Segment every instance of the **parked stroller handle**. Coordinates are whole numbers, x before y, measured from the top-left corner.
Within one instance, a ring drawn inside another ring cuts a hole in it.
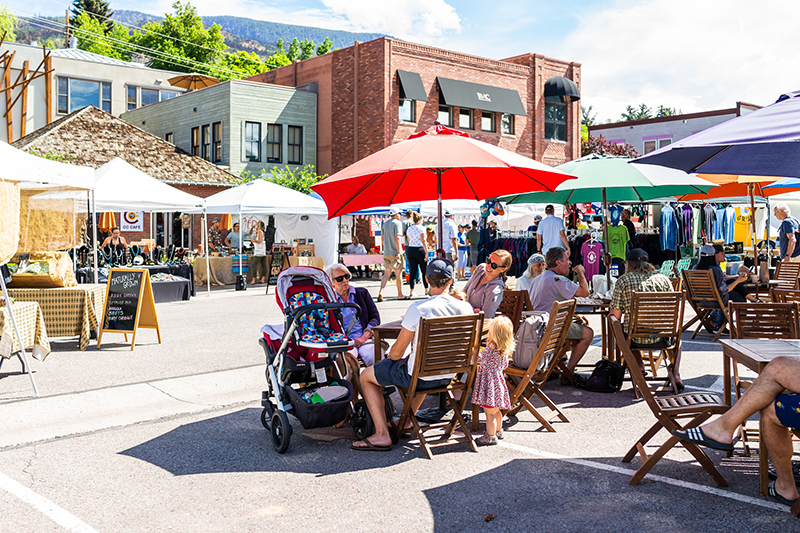
[[[293,332],[294,324],[298,317],[319,309],[332,310],[351,308],[355,310],[355,317],[344,333],[349,336],[350,332],[355,324],[355,321],[359,319],[360,315],[360,308],[358,305],[351,303],[320,303],[316,304],[310,304],[304,305],[287,313],[287,317],[291,323]]]

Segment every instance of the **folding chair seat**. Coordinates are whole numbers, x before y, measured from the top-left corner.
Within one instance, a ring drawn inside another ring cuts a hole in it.
[[[637,385],[645,402],[656,419],[655,424],[641,436],[623,458],[623,463],[629,463],[638,452],[643,462],[628,482],[633,485],[639,484],[644,477],[663,456],[679,442],[691,454],[714,480],[718,486],[727,487],[726,481],[703,450],[693,443],[680,440],[670,433],[674,430],[683,430],[700,425],[713,415],[725,413],[729,408],[716,394],[701,392],[655,397],[649,389],[635,357],[629,347],[620,322],[613,315],[610,319],[612,333],[630,370],[631,377]],[[667,430],[669,437],[651,456],[646,453],[645,446],[662,428]]]
[[[632,292],[630,316],[626,318],[628,325],[628,337],[631,350],[642,355],[647,355],[653,376],[647,381],[658,381],[658,370],[662,363],[666,363],[667,380],[674,394],[679,393],[674,373],[681,349],[681,338],[684,308],[684,292]],[[642,339],[658,339],[657,343],[645,343]],[[638,389],[634,380],[634,394],[638,399]],[[659,357],[655,357],[654,352],[659,352]]]
[[[730,314],[732,321],[731,338],[741,339],[748,338],[774,338],[797,339],[800,332],[800,324],[798,320],[798,310],[800,304],[793,302],[774,303],[730,302]],[[739,432],[744,448],[745,456],[750,457],[750,441],[759,439],[758,427],[749,427],[746,421],[740,428]],[[751,380],[740,379],[738,365],[734,363],[733,372],[734,391],[737,401],[752,382]],[[771,293],[782,292],[786,291],[773,289]]]
[[[481,312],[476,314],[438,317],[421,319],[418,331],[414,365],[410,386],[406,388],[398,387],[398,391],[403,401],[402,412],[392,440],[397,441],[407,420],[411,421],[413,434],[417,437],[428,458],[433,459],[431,448],[464,442],[468,443],[473,452],[478,450],[461,414],[470,396],[476,373],[480,336],[483,326],[484,314]],[[412,410],[412,401],[417,394],[444,394],[455,415],[450,421],[430,424],[420,424]],[[425,377],[434,378],[451,374],[456,375],[449,384],[442,387],[417,391],[418,379]],[[444,434],[434,441],[428,441],[424,435],[426,431],[444,428]],[[452,435],[457,426],[463,431],[465,437],[453,437]],[[455,399],[454,391],[461,391],[460,401]]]
[[[577,302],[573,299],[561,302],[554,302],[550,312],[548,324],[540,340],[539,346],[529,366],[523,369],[511,365],[504,371],[509,391],[510,400],[512,407],[506,414],[512,416],[518,413],[522,408],[526,408],[548,431],[556,432],[550,421],[557,417],[564,422],[569,422],[568,418],[542,390],[542,387],[560,361],[560,356]],[[538,397],[551,411],[549,416],[544,416],[531,402],[533,396]],[[476,430],[478,418],[477,406],[473,406],[473,429]]]
[[[724,305],[712,272],[708,270],[684,270],[682,273],[688,301],[696,313],[695,317],[683,326],[682,331],[687,331],[694,323],[700,322],[691,339],[696,337],[704,325],[711,330],[716,329],[715,322],[710,319],[712,311],[718,311],[724,315],[724,322],[713,338],[714,343],[718,340],[726,324],[730,322],[727,305]]]

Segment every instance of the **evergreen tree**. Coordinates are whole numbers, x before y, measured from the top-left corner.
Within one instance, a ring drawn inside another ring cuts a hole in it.
[[[82,23],[78,21],[80,13],[85,13],[91,18],[100,23],[104,28],[104,33],[107,34],[112,31],[114,24],[111,18],[114,12],[110,10],[109,2],[104,0],[74,0],[72,12],[72,25],[79,28]]]
[[[16,38],[14,31],[17,21],[16,15],[9,10],[4,4],[0,4],[0,36],[1,38],[5,32],[5,42],[15,42]]]

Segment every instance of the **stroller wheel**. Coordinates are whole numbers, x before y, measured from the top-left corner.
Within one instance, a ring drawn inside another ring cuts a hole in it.
[[[261,413],[261,422],[265,429],[270,430],[271,428],[271,424],[270,422],[275,409],[271,402],[267,403]]]
[[[374,433],[374,424],[366,405],[365,401],[363,399],[356,402],[354,406],[354,410],[351,422],[355,435],[358,440],[362,440],[370,436]]]
[[[272,415],[271,424],[271,434],[273,445],[277,452],[281,454],[285,453],[289,447],[292,429],[285,411],[276,410]]]

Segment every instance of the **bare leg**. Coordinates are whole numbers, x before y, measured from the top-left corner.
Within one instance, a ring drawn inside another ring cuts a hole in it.
[[[382,387],[377,381],[374,374],[374,367],[367,367],[361,374],[360,378],[362,393],[367,405],[370,414],[374,422],[375,432],[369,439],[372,444],[378,446],[392,445],[391,437],[389,434],[384,407],[384,398],[382,392]],[[366,443],[362,445],[366,448]]]
[[[486,431],[489,436],[495,436],[498,430],[502,430],[502,414],[499,408],[490,408],[484,407],[484,411],[486,416]]]
[[[403,269],[399,269],[395,271],[398,298],[403,297]]]
[[[378,296],[382,296],[383,289],[384,289],[391,275],[391,270],[385,267],[384,272],[384,273],[381,279],[381,282],[379,291]]]
[[[577,365],[588,349],[593,339],[594,334],[592,329],[586,326],[583,326],[583,334],[581,339],[574,347],[567,365],[568,369],[574,372]]]
[[[777,479],[775,485],[776,491],[786,499],[793,500],[799,497],[792,470],[791,460],[793,453],[793,449],[790,430],[780,424],[773,405],[760,411],[762,432],[761,436],[764,440],[771,460],[775,468]]]

